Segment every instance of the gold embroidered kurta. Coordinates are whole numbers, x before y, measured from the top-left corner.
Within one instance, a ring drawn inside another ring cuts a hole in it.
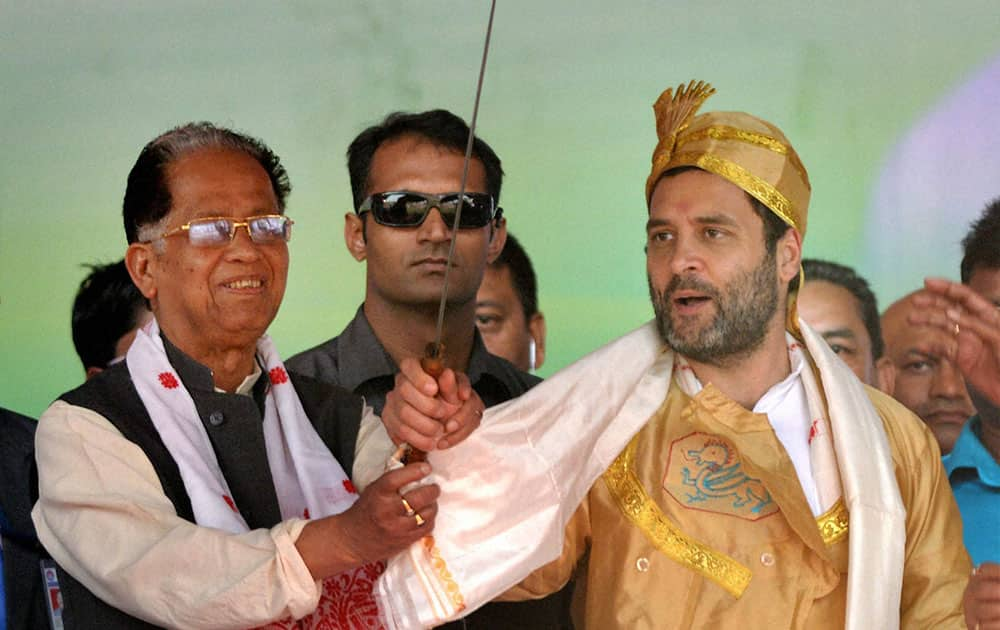
[[[584,552],[589,549],[582,597],[586,628],[672,628],[745,627],[778,628],[844,628],[849,537],[865,534],[851,529],[842,502],[817,519],[808,506],[793,465],[764,415],[748,412],[710,385],[692,399],[672,385],[667,400],[593,488],[568,526],[563,557],[532,574],[506,598],[536,597],[554,590],[566,581]],[[891,447],[896,477],[907,513],[901,624],[903,628],[962,627],[961,598],[971,566],[961,542],[961,522],[939,460],[937,444],[922,423],[896,402],[871,389],[869,395],[882,420]],[[875,578],[870,588],[881,588]]]

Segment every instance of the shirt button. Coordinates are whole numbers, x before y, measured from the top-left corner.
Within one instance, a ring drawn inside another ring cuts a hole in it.
[[[225,421],[224,414],[220,411],[213,411],[209,416],[209,423],[213,426],[217,427],[222,425]]]
[[[649,569],[649,565],[650,563],[647,557],[641,557],[636,560],[636,569],[641,572],[647,572]]]
[[[769,567],[774,565],[775,561],[774,557],[771,553],[765,552],[760,555],[760,561],[763,566]]]

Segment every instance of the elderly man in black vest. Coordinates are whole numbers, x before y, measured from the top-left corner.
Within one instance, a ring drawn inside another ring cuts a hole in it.
[[[437,486],[416,484],[430,472],[426,463],[416,463],[380,476],[359,494],[348,475],[368,440],[357,434],[358,418],[371,412],[359,396],[286,371],[265,331],[277,313],[285,288],[292,221],[283,213],[290,184],[277,156],[260,141],[208,123],[180,126],[154,139],[142,151],[129,176],[123,215],[129,246],[125,258],[132,279],[149,302],[155,319],[140,330],[125,360],[57,400],[41,418],[37,438],[40,496],[33,515],[41,540],[72,578],[64,587],[66,615],[77,627],[254,627],[272,623],[283,628],[304,617],[337,627],[376,622],[378,615],[369,590],[387,558],[431,531],[436,513]],[[454,407],[473,417],[472,401]]]

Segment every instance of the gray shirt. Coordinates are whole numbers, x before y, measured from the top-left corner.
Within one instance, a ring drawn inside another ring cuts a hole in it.
[[[332,383],[362,396],[378,415],[382,412],[386,395],[394,388],[394,376],[400,370],[374,333],[363,311],[363,305],[341,334],[313,348],[297,354],[285,363],[289,369],[325,382]],[[542,379],[519,370],[507,361],[488,352],[477,329],[473,329],[474,339],[467,374],[473,387],[488,408],[523,394]]]

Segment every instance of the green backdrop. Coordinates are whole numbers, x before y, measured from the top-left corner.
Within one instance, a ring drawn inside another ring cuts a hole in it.
[[[0,10],[0,404],[36,417],[55,396],[84,379],[69,336],[70,304],[86,263],[112,261],[125,251],[119,210],[127,172],[145,141],[184,120],[211,120],[264,138],[283,158],[294,184],[288,212],[296,221],[288,292],[271,332],[285,356],[339,333],[363,297],[363,267],[347,255],[342,238],[343,214],[352,207],[343,154],[352,136],[390,111],[444,107],[469,118],[489,3],[481,0],[224,2],[176,1],[2,2]],[[756,3],[499,0],[478,131],[502,157],[506,173],[503,201],[508,223],[535,261],[550,335],[545,375],[650,318],[642,253],[645,213],[642,189],[655,139],[651,105],[663,88],[697,77],[717,86],[708,109],[744,109],[779,124],[793,141],[810,173],[814,190],[805,253],[866,267],[862,255],[865,209],[884,156],[915,121],[998,52],[995,0],[910,3],[849,0],[833,3],[784,0]],[[905,288],[888,284],[879,291],[896,296]]]

